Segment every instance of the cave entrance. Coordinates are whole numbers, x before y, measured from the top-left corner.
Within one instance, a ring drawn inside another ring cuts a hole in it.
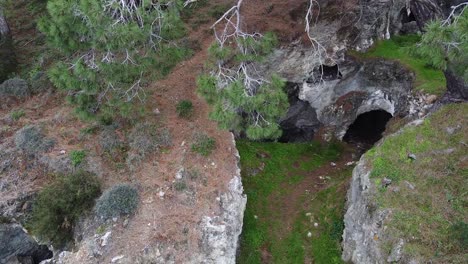
[[[392,118],[391,114],[383,110],[374,110],[362,114],[358,116],[356,120],[350,125],[343,139],[346,142],[356,146],[361,149],[366,150],[372,147],[378,140],[382,138],[382,134],[385,130],[387,122]]]
[[[325,65],[322,64],[314,69],[312,72],[312,75],[308,78],[307,83],[317,83],[321,81],[330,81],[338,79],[341,79],[343,75],[342,74],[339,69],[338,65],[329,66]]]
[[[408,15],[408,10],[407,12],[406,8],[403,8],[400,12],[401,20],[402,24],[404,24],[412,22],[416,22],[416,18],[413,13],[413,12],[410,11]]]

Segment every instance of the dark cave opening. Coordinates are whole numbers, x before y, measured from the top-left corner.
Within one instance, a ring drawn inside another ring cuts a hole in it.
[[[400,15],[402,24],[410,23],[411,22],[416,21],[416,19],[413,13],[410,10],[409,15],[406,8],[404,8],[400,11]]]
[[[355,145],[359,148],[366,150],[373,146],[376,142],[382,138],[382,134],[385,130],[387,122],[392,118],[391,114],[383,110],[374,110],[362,114],[358,116],[356,120],[350,125],[344,137],[343,136],[343,141]]]
[[[309,83],[316,83],[322,81],[330,81],[342,78],[342,74],[339,69],[338,65],[330,66],[324,65],[322,64],[314,69],[312,73],[312,76],[306,81]]]

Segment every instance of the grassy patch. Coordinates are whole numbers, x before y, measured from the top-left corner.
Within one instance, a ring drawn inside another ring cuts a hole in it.
[[[345,183],[351,174],[350,170],[336,170],[328,176],[329,180],[320,181],[326,185],[319,191],[297,193],[298,188],[311,181],[309,177],[314,177],[311,171],[338,159],[342,150],[339,144],[321,145],[317,143],[293,144],[238,141],[237,146],[240,152],[241,160],[243,183],[248,199],[247,207],[244,217],[244,228],[241,240],[241,252],[238,259],[238,263],[301,263],[313,261],[315,263],[341,263],[341,251],[339,243],[342,231],[342,221],[345,193]],[[319,223],[316,228],[313,223]],[[306,236],[311,231],[311,237]]]
[[[371,179],[378,185],[385,176],[392,180],[391,186],[386,188],[381,187],[377,195],[378,206],[382,208],[392,208],[393,212],[387,224],[390,238],[389,243],[402,237],[406,242],[405,253],[414,258],[420,258],[432,261],[436,263],[457,263],[457,259],[462,259],[467,249],[466,236],[467,217],[468,170],[466,159],[468,152],[465,144],[468,140],[468,124],[466,118],[468,114],[468,103],[446,106],[431,116],[418,126],[407,127],[398,135],[388,137],[381,146],[376,147],[366,154],[372,165]],[[408,159],[408,154],[416,155],[416,160]],[[454,235],[454,230],[458,230],[459,236]],[[400,191],[389,191],[389,187],[395,189]]]
[[[25,113],[23,109],[18,109],[20,110],[15,110],[10,113],[10,116],[12,120],[17,121],[22,117],[26,116],[25,115]]]
[[[86,156],[86,151],[82,150],[72,150],[70,153],[70,159],[72,163],[73,166],[75,167],[81,164],[85,158]]]
[[[414,72],[416,77],[415,84],[416,89],[431,94],[442,95],[446,89],[446,81],[443,72],[432,67],[424,59],[418,58],[409,54],[408,49],[420,41],[420,37],[416,35],[408,35],[406,36],[396,36],[389,40],[378,41],[369,51],[365,53],[353,52],[352,55],[362,58],[381,58],[397,60]]]

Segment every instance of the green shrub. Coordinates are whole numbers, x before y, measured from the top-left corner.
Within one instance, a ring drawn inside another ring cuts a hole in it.
[[[40,191],[34,204],[31,217],[28,221],[27,225],[32,233],[42,239],[48,240],[56,246],[62,246],[73,238],[73,229],[76,222],[85,213],[93,207],[95,198],[99,196],[100,192],[100,183],[94,175],[84,172],[79,172],[73,175],[58,177],[49,185]]]
[[[187,100],[183,100],[179,102],[176,107],[176,110],[180,118],[181,117],[186,118],[190,118],[193,114],[193,105],[191,101]]]
[[[16,147],[20,149],[26,153],[30,155],[34,155],[43,152],[47,151],[53,147],[55,143],[54,140],[45,137],[40,128],[32,125],[28,125],[16,132],[15,137],[15,143]]]
[[[187,187],[187,185],[185,181],[178,181],[174,183],[174,186],[175,190],[180,191],[182,191],[186,189]]]
[[[84,159],[86,156],[86,152],[83,150],[72,150],[70,154],[70,158],[73,166],[75,167],[81,164]]]
[[[25,113],[23,109],[18,109],[20,110],[15,110],[11,112],[10,116],[14,121],[18,121],[21,117],[25,116]]]
[[[193,151],[200,154],[204,156],[209,156],[216,146],[216,143],[214,139],[202,133],[200,133],[195,135],[194,143],[191,146],[192,151]]]
[[[118,184],[106,190],[98,200],[96,204],[95,210],[98,216],[105,219],[116,217],[121,215],[130,214],[134,213],[137,208],[139,201],[139,196],[138,192],[136,188],[128,184]]]

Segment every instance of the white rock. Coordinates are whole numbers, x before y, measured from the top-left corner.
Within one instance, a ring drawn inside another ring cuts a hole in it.
[[[318,227],[318,223],[315,222],[314,225],[314,227]]]
[[[107,231],[109,232],[106,232],[106,234],[100,238],[101,242],[101,246],[103,247],[107,245],[108,245],[109,240],[111,235],[111,231]]]
[[[111,263],[117,263],[122,259],[124,258],[124,255],[121,255],[117,256],[111,259]]]
[[[310,237],[308,238],[312,237],[312,233],[310,231],[307,233],[307,237]]]
[[[60,150],[59,154],[64,155],[62,154],[66,154],[66,151],[64,150]]]
[[[179,180],[182,179],[185,173],[185,169],[184,168],[180,168],[178,172],[176,174],[175,178]]]
[[[332,167],[336,167],[337,164],[333,162],[332,162],[330,164]]]
[[[160,198],[164,198],[165,192],[161,191],[160,190],[158,194]]]

